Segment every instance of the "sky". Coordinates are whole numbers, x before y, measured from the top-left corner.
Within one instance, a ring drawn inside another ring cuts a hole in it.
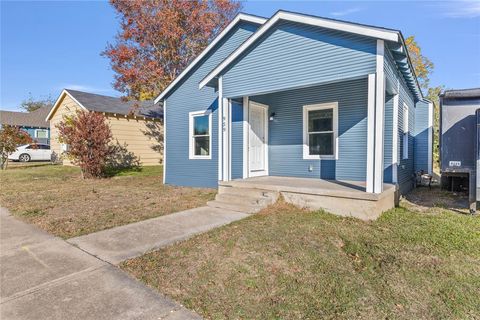
[[[67,88],[107,95],[121,96],[112,86],[114,74],[109,65],[109,60],[101,55],[107,44],[113,42],[119,27],[119,20],[113,8],[105,1],[0,1],[0,110],[18,110],[21,102],[31,96],[35,98],[57,98],[63,88]],[[244,1],[242,12],[268,17],[280,9],[401,30],[405,38],[414,34],[424,53],[435,65],[431,80],[431,86],[443,85],[447,88],[465,88],[480,87],[480,1],[405,1],[401,2],[383,1]]]

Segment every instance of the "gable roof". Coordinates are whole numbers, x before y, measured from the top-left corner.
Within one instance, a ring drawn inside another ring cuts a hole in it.
[[[45,119],[50,120],[65,95],[67,95],[79,105],[82,109],[92,111],[125,115],[130,115],[133,111],[133,115],[150,118],[163,118],[163,108],[160,106],[155,106],[151,100],[147,101],[125,101],[120,98],[113,97],[68,89],[64,89],[57,100],[55,104]]]
[[[49,113],[50,109],[49,107],[43,107],[31,112],[22,112],[4,111],[0,111],[0,123],[4,125],[20,126],[27,127],[49,128],[49,123],[45,119],[46,115]]]
[[[155,104],[162,100],[186,75],[214,48],[217,43],[221,41],[229,32],[231,30],[241,21],[246,21],[262,25],[268,19],[261,17],[257,16],[243,13],[239,13],[227,26],[197,57],[167,86],[154,101]]]
[[[280,20],[295,22],[324,28],[337,30],[360,35],[370,37],[387,41],[391,43],[399,43],[400,46],[395,47],[395,60],[400,66],[400,70],[412,90],[417,96],[420,101],[423,97],[418,82],[414,73],[410,59],[408,55],[403,37],[399,30],[390,29],[355,23],[333,19],[314,16],[279,10],[249,38],[206,76],[199,84],[200,89],[207,85],[215,78],[219,76],[221,72],[251,46],[264,34],[273,27]]]

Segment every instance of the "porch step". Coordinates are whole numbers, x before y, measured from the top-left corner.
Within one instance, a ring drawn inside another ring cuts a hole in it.
[[[226,186],[220,186],[219,191],[214,201],[207,202],[207,206],[218,208],[243,212],[250,213],[255,213],[274,203],[278,198],[278,192],[252,188],[245,188]]]

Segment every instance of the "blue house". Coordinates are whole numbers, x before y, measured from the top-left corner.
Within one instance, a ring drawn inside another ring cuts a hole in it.
[[[381,211],[393,206],[395,196],[411,190],[415,171],[432,172],[432,140],[433,108],[431,103],[423,98],[409,59],[401,31],[283,11],[279,11],[269,19],[240,13],[212,43],[156,98],[155,103],[163,103],[165,115],[165,159],[164,182],[168,184],[199,187],[220,187],[221,191],[232,187],[266,189],[280,192],[297,204],[308,207],[322,207],[343,215],[357,215],[349,209],[338,210],[321,202],[339,202],[336,198],[374,201]],[[299,200],[298,194],[312,195]],[[386,196],[388,204],[380,204]]]
[[[20,128],[29,134],[33,141],[38,143],[49,144],[50,142],[50,127],[49,123],[45,119],[50,110],[50,107],[43,107],[31,112],[22,112],[6,111],[0,110],[0,125],[8,125],[15,126]]]

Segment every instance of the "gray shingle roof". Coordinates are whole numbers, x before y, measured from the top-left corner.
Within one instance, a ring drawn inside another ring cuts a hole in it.
[[[17,126],[23,126],[45,128],[49,128],[49,123],[45,119],[50,110],[50,107],[43,107],[31,112],[26,112],[0,111],[0,124],[12,125]]]
[[[441,96],[448,99],[462,99],[475,98],[480,99],[480,88],[474,88],[470,89],[466,89],[450,90],[446,90],[443,94],[442,92]]]
[[[119,114],[126,115],[133,113],[138,116],[143,116],[151,118],[163,118],[163,107],[158,105],[154,105],[152,100],[144,101],[124,101],[120,98],[113,97],[90,93],[68,89],[64,89],[84,107],[89,110],[93,111]]]

